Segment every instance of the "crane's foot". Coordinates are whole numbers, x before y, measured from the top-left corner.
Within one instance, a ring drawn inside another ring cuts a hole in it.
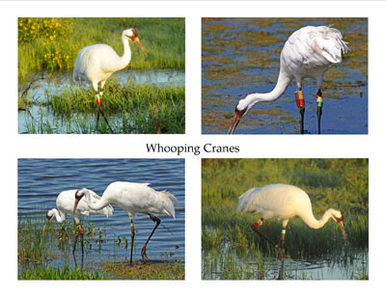
[[[147,246],[146,243],[142,248],[141,252],[142,260],[145,264],[147,261],[149,261],[149,259],[146,254],[146,250]]]

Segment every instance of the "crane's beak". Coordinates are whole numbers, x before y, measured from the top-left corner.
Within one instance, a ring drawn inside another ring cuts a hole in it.
[[[73,216],[75,216],[78,203],[79,203],[80,199],[76,198],[75,198],[73,210]]]
[[[237,105],[236,105],[234,118],[231,126],[230,126],[228,130],[228,134],[233,134],[240,121],[241,117],[244,115],[247,110],[247,108],[244,108],[246,109],[240,111],[238,110],[237,109]]]
[[[340,227],[344,238],[346,239],[346,235],[343,222],[343,219],[337,219],[337,223],[338,223]]]
[[[43,228],[42,232],[44,235],[46,228],[46,227],[52,217],[51,215],[51,217],[47,215],[46,214],[46,218]]]
[[[133,40],[139,47],[144,54],[146,54],[146,52],[141,43],[138,37],[135,37]]]

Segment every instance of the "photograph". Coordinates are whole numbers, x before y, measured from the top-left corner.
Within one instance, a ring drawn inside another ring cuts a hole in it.
[[[352,159],[348,158],[332,159],[248,159],[202,159],[202,280],[369,280],[369,240],[368,225],[369,205],[368,159]]]
[[[18,17],[18,134],[185,134],[185,18],[32,18]]]
[[[140,280],[185,280],[185,159],[63,159],[19,158],[18,164],[17,245],[18,280],[107,280],[117,279]]]
[[[368,18],[202,18],[202,134],[368,134]]]

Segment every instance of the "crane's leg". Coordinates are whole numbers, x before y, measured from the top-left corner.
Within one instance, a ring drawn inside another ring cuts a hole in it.
[[[133,216],[129,215],[130,216],[131,228],[131,245],[130,262],[130,266],[132,266],[132,260],[133,250],[135,234],[134,224],[134,220]]]
[[[282,224],[281,239],[281,246],[279,252],[279,258],[280,258],[283,263],[284,261],[284,246],[286,230],[286,227],[288,223],[288,220],[283,220]]]
[[[156,223],[151,233],[145,243],[143,247],[141,252],[142,256],[143,263],[144,261],[145,263],[148,259],[147,254],[146,256],[146,251],[147,245],[150,240],[150,239],[159,225],[161,221],[159,218],[149,213],[148,214],[151,220],[155,221]]]
[[[305,103],[302,89],[299,86],[299,90],[295,92],[296,103],[301,117],[300,122],[300,128],[301,134],[304,134],[304,119],[305,107]]]
[[[96,102],[98,109],[97,115],[96,130],[98,130],[98,126],[99,122],[100,114],[102,115],[105,121],[111,132],[112,134],[113,132],[113,131],[104,113],[102,108],[103,90],[104,84],[101,84],[101,88],[100,91],[97,82],[95,85],[93,82],[93,87],[96,92],[95,99],[96,97]]]
[[[282,253],[281,249],[278,244],[276,244],[271,240],[263,234],[258,231],[258,227],[263,224],[264,220],[264,218],[261,218],[261,219],[253,224],[252,225],[251,227],[253,231],[254,231],[258,234],[275,248],[278,250],[280,257],[282,254]]]
[[[317,100],[317,109],[318,127],[318,134],[321,134],[321,120],[322,112],[323,102],[321,89],[319,89],[317,93],[316,102]]]
[[[82,256],[82,267],[83,267],[84,249],[83,235],[83,231],[80,224],[78,222],[76,225],[77,230],[77,234],[75,236],[73,250],[73,255],[76,267],[77,267],[75,252],[76,250],[76,246],[78,239],[79,235],[81,236],[81,240]]]

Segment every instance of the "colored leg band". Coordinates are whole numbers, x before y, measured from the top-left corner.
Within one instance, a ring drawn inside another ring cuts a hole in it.
[[[102,101],[102,97],[100,95],[96,94],[96,102],[98,106],[100,105]]]
[[[77,225],[76,227],[78,231],[78,232],[81,236],[83,233],[83,231],[80,225]]]
[[[134,224],[132,222],[131,225],[131,233],[134,234],[135,232],[134,228]]]
[[[323,107],[323,100],[321,96],[317,95],[317,101],[316,99],[317,103],[317,107]]]
[[[281,233],[281,240],[283,240],[284,242],[286,230],[283,229]]]
[[[261,219],[260,221],[256,222],[253,224],[254,228],[258,228],[262,223]]]
[[[303,91],[301,90],[295,92],[296,103],[298,108],[304,107],[305,105],[304,97],[303,95]]]

